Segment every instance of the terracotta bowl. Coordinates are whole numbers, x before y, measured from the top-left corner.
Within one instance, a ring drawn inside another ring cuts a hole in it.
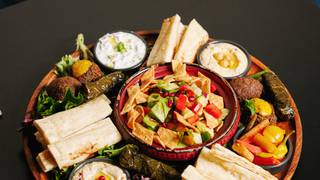
[[[114,105],[114,114],[116,122],[115,122],[117,127],[125,140],[138,145],[145,153],[155,158],[165,160],[174,161],[178,161],[191,160],[197,157],[201,149],[205,146],[209,146],[215,143],[225,144],[230,140],[236,131],[239,123],[240,117],[240,107],[236,95],[233,90],[229,84],[225,79],[213,72],[201,66],[194,64],[187,64],[187,70],[188,74],[195,76],[200,72],[209,78],[216,84],[218,94],[224,98],[225,107],[231,111],[224,121],[224,125],[215,135],[212,139],[204,143],[184,148],[178,148],[173,150],[164,148],[159,145],[155,144],[150,146],[135,138],[131,131],[127,126],[127,120],[126,115],[119,115],[127,99],[127,88],[139,82],[140,79],[144,72],[145,72],[150,68],[145,68],[132,76],[126,81],[120,90]],[[157,79],[163,77],[167,75],[173,74],[170,63],[164,65],[158,66],[155,70],[155,76]]]

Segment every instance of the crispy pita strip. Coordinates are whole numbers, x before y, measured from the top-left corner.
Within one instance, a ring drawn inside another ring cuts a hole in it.
[[[127,124],[130,129],[134,129],[133,128],[135,121],[139,116],[139,112],[137,110],[133,109],[131,110],[127,113],[127,116],[128,120]]]
[[[211,115],[205,111],[203,111],[206,121],[207,126],[212,129],[218,126],[219,124],[218,120]]]
[[[135,100],[136,104],[139,104],[147,102],[148,96],[148,95],[140,91],[140,92],[137,93]]]
[[[203,92],[204,92],[208,94],[212,91],[210,91],[211,85],[211,80],[200,72],[198,72],[198,77],[200,78],[201,86],[200,86]]]
[[[223,127],[224,121],[221,121],[217,127],[215,129],[216,133],[218,131]]]
[[[175,79],[177,81],[184,81],[190,83],[192,79],[189,75],[186,70],[186,64],[183,64],[183,63],[176,60],[173,60],[172,63],[172,69],[174,73]]]
[[[175,110],[174,113],[178,121],[187,127],[191,128],[192,129],[197,132],[199,131],[196,127],[192,125],[183,118],[184,117],[177,112]]]
[[[152,83],[155,78],[155,66],[151,66],[151,68],[146,72],[145,72],[141,78],[141,91],[144,92],[145,92],[145,91],[150,84]]]
[[[160,145],[164,148],[167,146],[162,142],[162,141],[158,135],[154,135],[154,139],[153,139],[155,143],[159,144]]]
[[[159,136],[161,140],[165,145],[166,146],[170,148],[170,149],[174,149],[177,145],[179,141],[179,136],[176,132],[166,128],[160,127],[157,132],[157,133]]]
[[[213,93],[211,93],[208,95],[208,99],[210,103],[216,105],[219,109],[223,109],[224,108],[224,104],[223,97],[220,96]]]
[[[175,81],[175,75],[171,74],[172,75],[168,75],[163,78],[163,81],[170,83],[174,81]]]
[[[139,139],[149,145],[152,145],[154,137],[154,131],[150,130],[146,128],[140,124],[135,122],[134,125],[134,127],[132,133]]]
[[[128,98],[120,114],[122,115],[128,112],[134,108],[135,104],[135,99],[139,92],[140,92],[140,88],[138,84],[136,84],[132,86],[127,89],[128,97]]]
[[[135,122],[141,123],[142,122],[145,115],[143,106],[139,105],[138,104],[135,108],[135,109],[139,114],[139,115],[135,120]]]

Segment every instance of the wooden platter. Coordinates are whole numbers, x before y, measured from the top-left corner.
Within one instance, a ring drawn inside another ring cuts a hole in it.
[[[47,174],[41,171],[35,160],[36,155],[40,152],[41,148],[35,141],[35,137],[32,132],[32,122],[34,115],[34,108],[37,101],[37,97],[43,88],[56,78],[56,76],[53,69],[48,72],[48,73],[41,81],[34,91],[29,101],[23,122],[25,126],[22,133],[22,137],[24,153],[27,163],[35,179],[44,180],[49,178]],[[302,146],[302,128],[301,121],[298,110],[294,101],[292,97],[290,96],[292,106],[295,112],[295,118],[290,122],[281,122],[280,126],[285,129],[294,129],[296,133],[292,137],[294,150],[293,151],[293,155],[291,161],[284,170],[276,175],[279,179],[291,179],[294,173],[299,162]],[[140,35],[145,39],[150,49],[152,47],[158,35],[159,30],[144,30],[135,32]],[[262,70],[270,69],[265,65],[258,59],[251,55],[251,67],[248,74],[253,74]],[[73,52],[71,56],[79,56],[79,52]]]

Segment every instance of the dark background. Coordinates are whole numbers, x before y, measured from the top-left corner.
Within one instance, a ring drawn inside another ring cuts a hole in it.
[[[22,121],[27,103],[34,89],[41,79],[63,55],[74,50],[74,40],[78,32],[84,33],[87,42],[94,42],[102,35],[110,31],[121,29],[135,30],[160,28],[162,19],[178,13],[186,25],[192,18],[196,18],[214,38],[232,40],[246,47],[249,52],[257,57],[277,73],[287,86],[295,99],[301,115],[304,132],[302,156],[294,178],[301,179],[314,174],[319,169],[315,164],[319,163],[320,141],[319,101],[320,31],[320,9],[315,1],[307,0],[303,1],[291,0],[246,0],[236,1],[226,0],[222,1],[214,0],[172,1],[156,0],[114,1],[56,0],[49,1],[43,0],[29,0],[0,10],[0,108],[4,114],[0,122],[0,179],[28,179],[32,178],[23,156],[22,151],[21,136],[16,130]]]

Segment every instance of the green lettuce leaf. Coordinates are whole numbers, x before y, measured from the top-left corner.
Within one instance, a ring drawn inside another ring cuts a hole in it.
[[[42,91],[38,97],[36,108],[37,113],[42,116],[48,116],[54,114],[54,113],[70,109],[77,106],[81,104],[85,101],[84,95],[81,93],[79,92],[76,97],[69,88],[68,89],[62,102],[60,102],[49,96],[48,95],[46,91],[47,90]]]

